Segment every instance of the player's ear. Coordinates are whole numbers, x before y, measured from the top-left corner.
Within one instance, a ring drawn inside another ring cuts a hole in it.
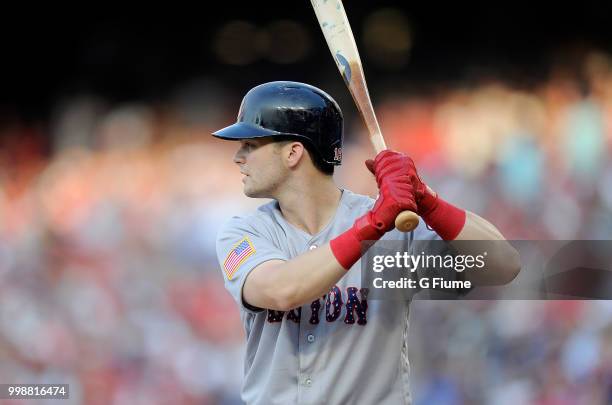
[[[287,164],[289,168],[296,167],[303,158],[305,153],[305,149],[302,143],[298,142],[289,142],[285,147],[284,156],[285,154]]]

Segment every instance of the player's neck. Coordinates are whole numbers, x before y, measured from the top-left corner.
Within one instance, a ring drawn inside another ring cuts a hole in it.
[[[288,222],[297,227],[312,235],[319,233],[331,220],[335,214],[338,207],[341,196],[341,192],[336,185],[331,176],[316,176],[303,179],[296,179],[295,183],[287,186],[287,190],[276,198],[279,204],[282,214]]]

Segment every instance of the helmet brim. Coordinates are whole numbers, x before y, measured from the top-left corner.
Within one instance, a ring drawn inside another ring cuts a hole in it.
[[[255,125],[242,122],[237,122],[237,123],[213,132],[212,135],[218,138],[228,140],[237,140],[255,138],[260,138],[270,136],[283,135],[279,132]]]

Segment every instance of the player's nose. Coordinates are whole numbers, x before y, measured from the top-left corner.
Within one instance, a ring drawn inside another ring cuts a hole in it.
[[[240,165],[245,163],[245,155],[242,147],[238,149],[233,158],[233,162]]]

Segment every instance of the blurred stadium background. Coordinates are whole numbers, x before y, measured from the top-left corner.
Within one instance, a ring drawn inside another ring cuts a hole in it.
[[[336,175],[339,184],[358,192],[374,194],[376,186],[362,165],[371,152],[355,109],[331,59],[308,2],[273,2],[226,5],[217,13],[183,9],[111,10],[58,16],[24,11],[8,14],[1,29],[0,124],[0,383],[70,383],[72,404],[239,404],[244,340],[236,307],[224,289],[214,250],[215,231],[229,216],[253,209],[262,202],[243,197],[239,173],[231,161],[236,145],[211,139],[209,132],[233,122],[242,94],[252,86],[270,80],[301,80],[325,89],[339,101],[347,119],[345,162]],[[513,2],[478,4],[405,4],[399,1],[345,2],[359,44],[372,96],[389,146],[412,154],[424,179],[448,199],[493,221],[509,239],[610,239],[612,232],[612,30],[602,2],[586,1],[566,9],[559,3]],[[416,404],[612,404],[612,304],[606,301],[492,302],[417,302],[413,305],[410,349]]]

